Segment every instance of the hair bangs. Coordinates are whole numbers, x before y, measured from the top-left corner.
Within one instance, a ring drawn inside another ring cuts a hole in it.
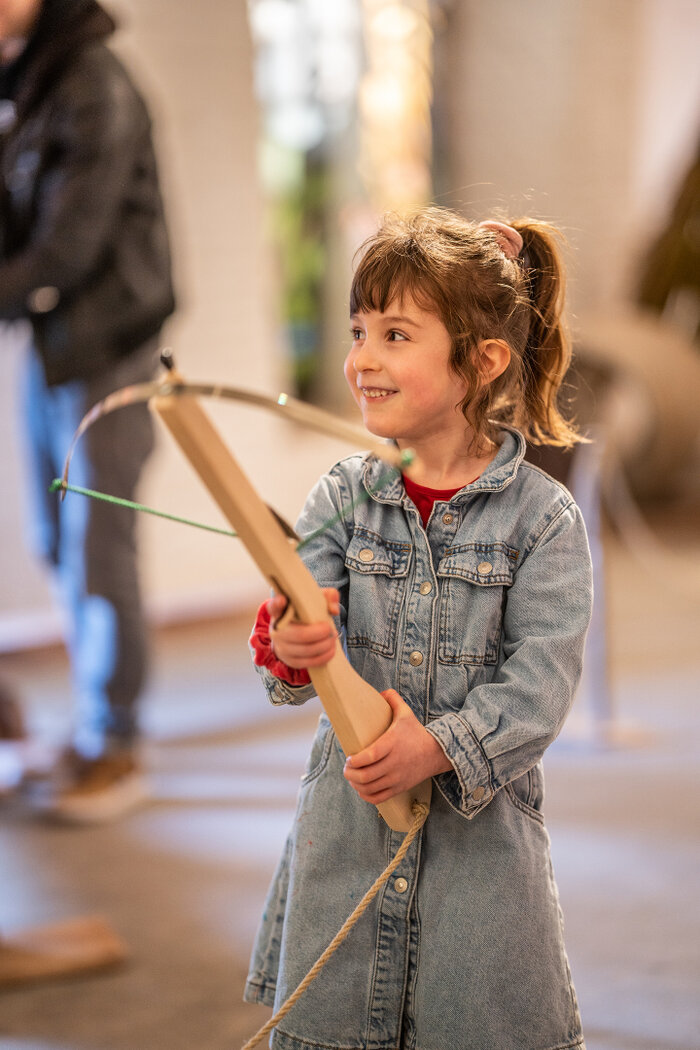
[[[409,244],[406,251],[399,252],[394,245],[386,249],[376,244],[369,249],[360,262],[354,275],[350,291],[350,315],[372,311],[385,312],[391,303],[400,301],[410,296],[418,306],[431,312],[435,312],[438,289],[433,290],[431,278],[416,256],[415,247],[412,252]]]

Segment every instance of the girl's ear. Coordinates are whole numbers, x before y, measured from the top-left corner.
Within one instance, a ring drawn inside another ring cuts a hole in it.
[[[497,339],[487,339],[481,341],[477,347],[479,370],[482,380],[486,384],[490,383],[504,373],[510,364],[511,352],[509,345],[503,340]]]

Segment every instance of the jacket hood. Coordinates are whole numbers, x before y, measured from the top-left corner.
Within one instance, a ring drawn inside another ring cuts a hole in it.
[[[18,120],[31,108],[34,100],[43,97],[47,89],[60,73],[68,60],[72,59],[77,51],[111,36],[117,27],[114,19],[94,0],[44,0],[35,28],[24,50],[12,65],[2,71],[2,95],[15,101]]]
[[[100,5],[96,0],[43,0],[41,11],[27,48],[25,54],[30,55],[34,52],[50,48],[58,52],[76,49],[88,43],[103,39],[111,35],[116,29],[116,22]]]

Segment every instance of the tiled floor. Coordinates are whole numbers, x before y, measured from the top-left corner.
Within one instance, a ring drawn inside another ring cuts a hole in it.
[[[291,820],[298,779],[319,709],[268,709],[248,661],[245,643],[249,617],[159,632],[156,641],[156,666],[144,711],[154,803],[115,827],[90,829],[49,827],[30,819],[16,799],[0,809],[0,928],[6,930],[94,911],[106,915],[131,947],[131,963],[115,973],[0,993],[0,1050],[236,1050],[269,1014],[239,1002],[249,951],[267,882]],[[700,689],[700,601],[685,588],[683,565],[697,564],[700,537],[686,528],[669,562],[663,550],[629,552],[608,540],[608,609],[614,733],[594,735],[585,695],[564,733],[546,756],[548,821],[566,925],[567,943],[590,1050],[700,1050]],[[58,652],[0,656],[0,672],[22,688],[32,724],[52,736],[67,723],[69,690],[65,662]],[[664,530],[665,539],[679,536],[679,523]]]

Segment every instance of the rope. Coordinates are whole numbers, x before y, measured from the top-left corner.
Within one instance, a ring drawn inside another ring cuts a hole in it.
[[[415,801],[412,808],[414,815],[413,822],[393,859],[367,892],[325,950],[300,983],[270,1020],[243,1046],[241,1050],[252,1050],[286,1015],[296,1003],[332,956],[340,946],[394,871],[399,866],[424,823],[428,815],[429,810],[427,806]]]

